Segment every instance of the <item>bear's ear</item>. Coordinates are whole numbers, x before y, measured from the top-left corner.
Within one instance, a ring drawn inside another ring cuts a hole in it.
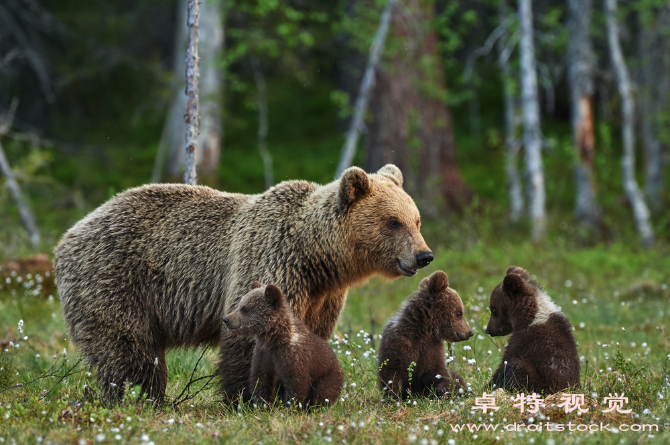
[[[387,164],[377,171],[378,174],[385,176],[399,186],[402,187],[403,183],[403,175],[401,171],[398,167],[393,164]]]
[[[513,274],[506,275],[503,281],[502,290],[511,297],[513,297],[527,293],[526,292],[526,283],[523,277],[519,275],[512,273]]]
[[[265,296],[268,301],[272,306],[273,308],[277,308],[280,304],[283,298],[283,294],[281,290],[277,286],[273,285],[268,285],[265,289]]]
[[[516,266],[510,266],[507,271],[506,274],[507,275],[511,274],[515,274],[520,276],[525,279],[529,279],[530,278],[528,272],[524,269],[520,267]]]
[[[447,276],[445,272],[441,271],[436,271],[428,277],[424,278],[420,283],[419,288],[423,290],[428,292],[429,295],[434,295],[447,289],[449,285]]]
[[[360,168],[356,167],[351,167],[344,171],[340,179],[340,188],[339,192],[340,196],[340,201],[345,208],[368,195],[372,189],[369,178],[366,172]]]
[[[255,281],[251,283],[251,290],[263,287],[263,284],[258,281]]]

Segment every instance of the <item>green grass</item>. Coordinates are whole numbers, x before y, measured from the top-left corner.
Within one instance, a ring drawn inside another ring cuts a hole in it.
[[[448,443],[532,443],[668,443],[670,417],[668,375],[670,296],[670,251],[664,244],[646,252],[620,244],[581,249],[556,240],[539,246],[515,241],[513,233],[483,241],[469,241],[469,236],[439,236],[446,228],[428,227],[425,236],[437,255],[435,262],[416,277],[387,282],[376,279],[351,292],[337,332],[340,341],[332,343],[345,370],[344,402],[307,412],[277,406],[267,411],[250,406],[228,407],[217,402],[212,386],[177,408],[157,407],[130,394],[125,402],[116,406],[102,406],[84,385],[95,388],[94,378],[82,364],[72,369],[73,374],[60,383],[60,376],[77,363],[77,347],[69,342],[56,295],[51,298],[36,287],[36,277],[3,281],[0,291],[0,338],[21,345],[7,353],[0,352],[0,385],[28,382],[47,372],[56,360],[69,362],[52,377],[42,378],[29,385],[0,393],[0,435],[6,443],[34,443],[41,437],[44,443],[92,443],[104,436],[104,443],[140,443],[144,434],[156,443],[211,442],[256,443],[343,443]],[[488,320],[488,295],[511,263],[526,267],[548,291],[574,325],[579,352],[583,356],[581,393],[585,394],[591,410],[579,416],[557,409],[557,396],[550,398],[533,424],[548,422],[583,424],[657,424],[660,432],[595,432],[500,431],[454,432],[451,427],[483,422],[502,425],[520,421],[528,424],[529,415],[513,407],[510,394],[498,395],[499,410],[491,416],[470,412],[476,397],[480,397],[500,359],[505,339],[490,338],[482,331]],[[386,321],[425,276],[438,269],[444,270],[466,305],[467,318],[477,333],[470,341],[454,345],[455,362],[451,364],[471,384],[472,392],[454,400],[416,399],[407,404],[385,401],[375,379],[377,336]],[[201,352],[177,350],[168,354],[168,397],[176,397],[187,383]],[[611,392],[628,395],[631,414],[602,413],[601,406],[593,407]],[[210,349],[197,369],[196,377],[211,374],[218,354]],[[24,320],[23,333],[18,333],[18,320]],[[464,359],[475,359],[477,364],[469,365]],[[374,334],[372,340],[360,331]]]

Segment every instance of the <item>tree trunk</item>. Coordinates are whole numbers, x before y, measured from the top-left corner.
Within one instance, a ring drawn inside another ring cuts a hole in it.
[[[23,199],[20,189],[11,169],[1,144],[0,145],[0,173],[5,177],[7,186],[16,202],[19,212],[21,218],[27,231],[32,245],[35,247],[39,244],[40,239],[40,235],[32,213]]]
[[[618,84],[618,88],[622,102],[622,142],[623,148],[622,165],[624,188],[632,208],[636,225],[645,246],[651,246],[654,241],[654,235],[649,219],[649,210],[635,178],[634,129],[634,105],[629,74],[620,45],[618,24],[616,18],[616,12],[617,4],[616,0],[606,0],[606,16],[608,36],[611,57],[615,70]]]
[[[528,181],[530,215],[532,220],[532,240],[537,241],[544,237],[546,220],[545,187],[541,151],[541,138],[535,55],[534,50],[532,12],[531,0],[519,0],[519,5],[521,69],[522,104],[524,125],[524,139],[526,170]]]
[[[268,108],[267,89],[265,79],[258,60],[255,57],[251,59],[251,65],[257,90],[257,105],[259,125],[257,135],[259,153],[262,159],[264,167],[265,188],[268,189],[274,185],[272,157],[267,147],[267,137],[269,121],[268,114]]]
[[[215,185],[222,144],[221,116],[223,85],[223,70],[218,66],[224,43],[223,14],[223,0],[201,0],[200,8],[199,39],[200,78],[199,87],[200,111],[200,134],[198,138],[198,154],[196,162],[201,182]],[[166,118],[152,175],[152,182],[159,182],[165,170],[164,164],[167,158],[167,176],[172,179],[178,177],[184,170],[184,134],[186,127],[184,120],[184,112],[187,102],[184,91],[186,66],[188,0],[178,0],[174,66],[174,95]]]
[[[337,179],[352,164],[355,153],[359,135],[363,124],[364,114],[368,106],[369,98],[375,83],[375,72],[379,63],[384,46],[388,29],[394,6],[396,0],[388,0],[385,8],[382,13],[377,31],[371,46],[368,60],[363,78],[361,82],[352,118],[335,176]]]
[[[663,126],[660,118],[667,100],[670,80],[666,74],[670,68],[667,54],[670,50],[669,39],[663,32],[670,26],[670,7],[663,5],[660,10],[653,9],[646,14],[638,13],[639,23],[639,49],[640,53],[639,76],[639,113],[641,120],[642,139],[645,157],[644,171],[645,183],[645,194],[652,209],[657,210],[662,209],[663,175],[662,144],[659,139]]]
[[[592,75],[594,58],[590,34],[590,28],[592,4],[591,0],[568,0],[569,15],[568,24],[569,34],[568,57],[568,80],[570,89],[571,111],[571,119],[573,134],[573,143],[576,154],[576,164],[574,169],[576,193],[575,208],[576,221],[593,229],[601,226],[601,213],[596,198],[596,184],[593,167],[595,158],[594,129],[592,98],[594,89]]]
[[[519,221],[524,205],[522,189],[522,185],[518,170],[518,155],[520,144],[516,137],[517,129],[517,98],[514,92],[515,88],[512,71],[509,61],[509,57],[504,56],[505,47],[509,40],[509,25],[507,21],[508,13],[507,0],[499,0],[499,16],[501,23],[504,27],[503,31],[497,42],[498,51],[500,55],[500,62],[503,84],[504,113],[505,127],[505,144],[507,148],[506,157],[506,172],[508,184],[508,192],[510,203],[510,220],[515,223]]]
[[[403,172],[407,191],[417,198],[422,211],[435,216],[446,199],[447,208],[458,209],[471,197],[471,192],[462,179],[456,159],[455,143],[450,113],[445,104],[446,89],[437,46],[437,34],[432,27],[435,15],[435,4],[431,1],[415,1],[407,4],[405,8],[396,8],[392,17],[393,32],[391,37],[396,53],[378,69],[376,84],[371,103],[372,120],[368,126],[368,134],[366,142],[366,170],[373,171],[388,162],[395,163]]]
[[[187,125],[186,134],[184,183],[196,186],[197,182],[196,164],[199,130],[199,99],[198,95],[199,73],[198,47],[199,15],[200,4],[199,0],[188,0],[188,44],[186,64],[186,87],[187,103],[185,119]]]

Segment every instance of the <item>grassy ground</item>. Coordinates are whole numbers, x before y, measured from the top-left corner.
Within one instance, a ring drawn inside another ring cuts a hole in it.
[[[0,339],[4,337],[3,350],[14,343],[10,352],[0,352],[0,390],[21,382],[35,382],[0,393],[0,443],[91,443],[144,442],[167,443],[198,442],[263,443],[467,443],[670,443],[670,408],[668,404],[669,317],[670,251],[665,245],[645,252],[619,244],[582,249],[567,246],[559,240],[541,247],[501,239],[488,242],[448,242],[448,238],[429,234],[428,241],[435,249],[437,261],[414,278],[402,278],[391,283],[375,280],[351,292],[338,332],[338,340],[332,342],[346,374],[342,400],[329,409],[316,409],[308,413],[279,406],[265,411],[248,406],[228,407],[219,404],[211,387],[176,407],[158,407],[131,394],[124,404],[106,407],[95,401],[86,385],[95,388],[94,373],[77,364],[77,347],[69,342],[50,277],[13,277],[0,283]],[[558,409],[559,396],[550,397],[536,417],[513,408],[510,394],[497,393],[498,410],[491,415],[472,410],[500,359],[505,340],[490,338],[482,331],[488,320],[488,295],[510,264],[523,265],[543,284],[574,325],[582,362],[582,388],[574,393],[585,393],[589,411],[579,415]],[[468,320],[477,333],[470,341],[454,345],[454,367],[471,384],[472,392],[454,400],[414,400],[402,405],[384,400],[375,380],[377,336],[386,320],[416,288],[420,279],[437,269],[444,269],[465,303]],[[168,396],[177,398],[189,380],[202,351],[172,351],[168,356]],[[624,392],[631,414],[603,413],[603,397]],[[217,353],[207,350],[195,373],[195,378],[211,374]],[[575,425],[609,425],[610,431],[589,433],[569,430],[568,421]],[[620,424],[655,424],[660,431],[623,432]],[[499,425],[495,431],[469,431],[467,424]],[[565,431],[546,432],[546,422],[565,423]],[[505,431],[502,426],[518,422],[525,424],[519,431]],[[542,424],[542,431],[530,431],[535,425]]]

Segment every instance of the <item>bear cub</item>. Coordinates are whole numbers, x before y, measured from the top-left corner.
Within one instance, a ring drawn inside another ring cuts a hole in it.
[[[550,394],[577,387],[580,380],[580,364],[577,349],[570,322],[537,283],[530,279],[527,271],[519,267],[512,266],[508,270],[503,282],[494,289],[490,298],[490,308],[491,316],[486,332],[492,336],[504,336],[512,333],[504,352],[502,362],[493,375],[491,384],[509,391],[520,391]]]
[[[236,309],[223,319],[226,327],[234,334],[257,339],[253,352],[250,377],[248,383],[248,392],[256,402],[271,404],[279,390],[282,401],[289,403],[303,403],[307,406],[322,405],[335,402],[339,396],[343,383],[343,375],[336,355],[324,340],[313,333],[294,315],[282,292],[278,287],[254,282],[251,286],[251,291],[243,296]]]
[[[447,369],[445,361],[445,341],[456,342],[467,340],[474,335],[464,318],[464,309],[463,304],[457,292],[450,288],[447,275],[442,271],[438,271],[420,281],[419,290],[405,302],[397,314],[390,318],[383,330],[379,354],[379,382],[382,390],[388,393],[390,397],[405,399],[411,395],[429,396],[432,390],[440,397],[464,387],[464,381],[458,374]],[[411,380],[408,369],[414,361]]]

